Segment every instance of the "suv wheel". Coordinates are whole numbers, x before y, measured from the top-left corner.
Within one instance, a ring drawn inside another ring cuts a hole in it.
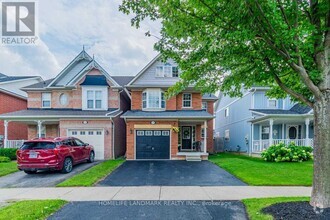
[[[94,151],[91,151],[89,157],[88,161],[89,163],[93,163],[95,158],[95,154]]]
[[[27,174],[36,174],[37,172],[38,171],[33,171],[25,170],[23,171]]]
[[[71,172],[73,167],[73,163],[71,158],[65,158],[63,165],[62,172],[63,173],[69,173]]]

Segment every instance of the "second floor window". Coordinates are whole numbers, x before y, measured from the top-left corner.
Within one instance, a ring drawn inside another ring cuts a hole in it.
[[[164,92],[159,89],[148,89],[142,93],[142,108],[146,109],[147,108],[156,109],[163,108],[161,109],[165,108],[166,103],[165,98]]]
[[[225,110],[225,117],[229,117],[229,108],[228,106]]]
[[[183,108],[188,108],[192,107],[192,94],[190,93],[183,93]]]
[[[268,107],[273,108],[277,108],[277,100],[275,99],[269,99],[268,102]]]
[[[42,93],[42,108],[50,108],[51,106],[51,93]]]
[[[88,90],[87,93],[87,108],[90,109],[102,109],[102,91],[98,91]]]
[[[156,77],[179,77],[179,71],[177,66],[172,66],[171,64],[167,63],[165,65],[161,66],[157,66],[156,69]]]
[[[203,110],[207,110],[207,102],[202,102],[202,108]]]

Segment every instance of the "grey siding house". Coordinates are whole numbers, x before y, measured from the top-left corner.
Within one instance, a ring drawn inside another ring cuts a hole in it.
[[[215,137],[222,145],[224,151],[242,152],[251,154],[254,153],[259,153],[273,144],[283,143],[288,144],[292,142],[299,146],[313,146],[313,112],[311,108],[300,104],[291,102],[289,97],[284,99],[271,99],[266,96],[267,87],[254,87],[248,90],[243,90],[243,96],[233,98],[220,94],[219,100],[216,104],[215,109]]]

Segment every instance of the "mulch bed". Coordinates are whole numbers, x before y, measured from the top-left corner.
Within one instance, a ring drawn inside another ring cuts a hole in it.
[[[273,216],[275,220],[308,220],[329,220],[330,218],[330,208],[319,210],[321,209],[316,209],[315,211],[311,205],[307,202],[288,202],[284,203],[278,203],[262,209],[262,210],[265,214],[269,214]]]

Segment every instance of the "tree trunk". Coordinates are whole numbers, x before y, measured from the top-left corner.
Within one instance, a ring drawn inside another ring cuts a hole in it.
[[[326,208],[330,207],[330,91],[325,91],[322,95],[321,99],[315,101],[314,106],[314,173],[312,195],[310,204],[315,207],[322,208]]]

